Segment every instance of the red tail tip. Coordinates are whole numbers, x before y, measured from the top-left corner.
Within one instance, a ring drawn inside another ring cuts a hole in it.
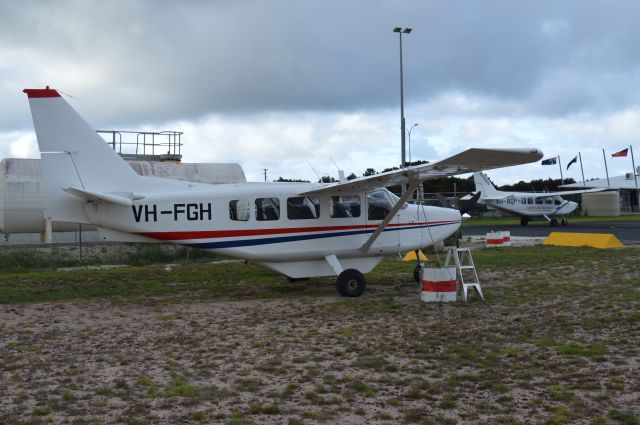
[[[24,89],[23,92],[27,94],[29,98],[40,98],[61,97],[57,90],[49,88],[47,85],[45,89]]]

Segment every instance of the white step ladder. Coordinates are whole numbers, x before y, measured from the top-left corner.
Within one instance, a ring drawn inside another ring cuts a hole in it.
[[[468,288],[472,287],[476,289],[482,300],[484,300],[478,277],[471,253],[470,248],[460,248],[452,247],[449,248],[445,262],[445,267],[455,265],[459,282],[460,282],[463,301],[467,301]],[[471,270],[471,277],[475,279],[471,282],[465,282],[463,270]]]

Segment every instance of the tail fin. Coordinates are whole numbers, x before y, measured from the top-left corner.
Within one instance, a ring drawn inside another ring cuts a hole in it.
[[[474,172],[473,175],[475,186],[475,190],[481,192],[481,198],[490,198],[500,194],[493,184],[485,174],[481,172]]]
[[[113,151],[88,123],[65,101],[56,90],[48,88],[42,89],[24,89],[29,99],[33,121],[42,161],[44,192],[47,217],[55,221],[89,223],[85,210],[86,201],[64,190],[71,188],[101,192],[131,191],[139,177],[119,155]]]

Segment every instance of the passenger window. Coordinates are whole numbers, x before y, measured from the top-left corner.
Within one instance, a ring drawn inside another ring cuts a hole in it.
[[[367,194],[368,211],[368,220],[383,220],[387,214],[392,208],[393,206],[385,190],[379,190],[374,192]]]
[[[233,200],[229,202],[229,215],[231,220],[236,221],[248,221],[250,216],[250,200]]]
[[[287,217],[292,220],[303,219],[315,219],[319,218],[320,210],[320,203],[319,198],[315,196],[309,197],[292,197],[287,199]]]
[[[543,202],[542,198],[535,198],[535,204],[543,204]]]
[[[527,204],[533,204],[534,202],[533,203],[533,198],[527,198]]]
[[[280,203],[278,198],[258,198],[255,200],[256,214],[256,219],[259,221],[267,221],[278,220],[280,216]]]
[[[557,200],[554,200],[554,204],[557,205],[561,205],[561,201],[559,199],[555,199]]]
[[[330,199],[330,216],[333,218],[338,218],[359,217],[361,213],[361,203],[360,196],[354,195],[349,196],[332,196]]]

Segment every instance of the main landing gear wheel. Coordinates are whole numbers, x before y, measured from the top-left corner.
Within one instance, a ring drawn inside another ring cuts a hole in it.
[[[568,223],[567,219],[566,218],[562,218],[561,223],[562,226],[566,226]]]
[[[356,269],[346,269],[338,276],[336,286],[339,294],[344,297],[359,297],[364,292],[366,284],[364,275]]]
[[[527,225],[529,221],[529,219],[525,217],[522,217],[520,222],[521,226],[527,226]]]
[[[554,218],[553,217],[550,221],[550,225],[554,227],[558,225],[558,223],[556,219]]]

